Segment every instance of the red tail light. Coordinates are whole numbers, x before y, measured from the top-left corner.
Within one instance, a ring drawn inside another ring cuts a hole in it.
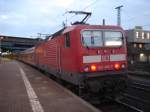
[[[90,69],[91,67],[91,71],[96,71],[97,69],[96,65],[91,65]]]
[[[120,70],[120,64],[116,63],[114,66],[114,67],[116,70]]]

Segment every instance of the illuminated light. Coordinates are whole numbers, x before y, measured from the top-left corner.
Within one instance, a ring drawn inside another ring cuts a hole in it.
[[[144,32],[142,32],[142,39],[144,39]]]
[[[89,71],[89,67],[87,65],[85,68],[84,66],[84,71],[87,72]]]
[[[121,67],[122,68],[124,69],[125,68],[125,64],[122,64]]]
[[[145,55],[142,53],[140,53],[140,57],[143,57]]]
[[[150,34],[148,32],[147,35],[147,39],[150,39]]]
[[[140,37],[139,36],[139,32],[136,32],[136,38]]]
[[[140,53],[139,57],[140,55],[139,59],[140,58],[141,63],[142,62],[146,62],[147,61],[147,57],[144,53]]]
[[[139,48],[142,48],[143,47],[142,44],[139,44]]]
[[[0,40],[4,39],[4,37],[0,37]]]
[[[137,46],[137,44],[134,44],[134,48],[138,47]]]
[[[117,71],[118,70],[120,69],[120,64],[115,64],[114,67]]]
[[[97,67],[95,65],[91,65],[91,71],[96,71]]]
[[[117,46],[115,45],[120,46],[122,45],[122,42],[120,41],[116,42],[118,41],[109,41],[111,42],[106,42],[106,44],[104,45],[109,46]]]

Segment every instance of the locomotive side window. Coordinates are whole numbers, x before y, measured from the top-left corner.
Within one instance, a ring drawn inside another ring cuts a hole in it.
[[[69,48],[70,46],[70,37],[69,33],[66,33],[65,36],[65,47]]]
[[[103,45],[102,38],[102,32],[100,31],[94,31],[86,30],[88,31],[83,31],[82,36],[82,41],[84,46],[93,47],[101,47]]]
[[[104,41],[105,39],[104,44],[106,46],[121,46],[123,43],[123,37],[121,32],[117,32],[109,31],[108,32],[104,32]]]

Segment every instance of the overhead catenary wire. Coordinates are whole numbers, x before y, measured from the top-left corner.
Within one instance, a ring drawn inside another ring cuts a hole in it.
[[[130,15],[128,14],[129,13],[125,11],[125,10],[121,11],[125,14],[122,15],[127,15],[125,16],[129,18],[128,19],[124,19],[122,22],[124,25],[128,23],[129,25],[129,23],[134,21],[138,19],[136,18],[140,19],[138,18],[142,18],[150,15],[150,12],[147,12],[139,14],[135,16],[130,17]],[[150,23],[146,24],[141,25],[143,24],[140,25],[143,27],[145,27],[150,26]]]
[[[80,10],[84,11],[88,8],[95,4],[95,3],[99,1],[100,0],[96,0],[92,2]],[[73,15],[69,18],[67,19],[70,20],[77,15]]]
[[[99,1],[100,0],[96,0],[92,2],[80,10],[82,10],[83,11],[95,4],[95,3]],[[67,12],[70,10],[67,8],[63,10],[65,10],[65,13],[63,15],[59,14],[55,16],[57,17],[54,18],[59,18],[61,16],[64,16],[66,13]],[[69,18],[67,19],[71,19],[76,16],[74,15]],[[59,25],[57,26],[63,26],[61,25],[63,24]]]
[[[92,2],[80,10],[82,10],[83,11],[95,4],[95,3],[99,1],[100,0],[96,0]],[[70,22],[72,18],[76,16],[74,15],[73,15],[69,18],[65,18],[65,21]],[[57,28],[62,27],[62,23],[56,26],[54,27]],[[67,12],[70,10],[66,9],[65,8],[65,13],[62,15],[63,17],[66,13]],[[55,17],[58,18],[61,16],[59,15],[57,16]],[[69,19],[70,21],[68,21]]]
[[[139,16],[142,17],[149,16],[150,14],[149,12],[148,14],[142,13],[142,14],[135,16],[132,17],[124,21],[128,22],[134,20],[136,20]],[[123,12],[124,12],[124,11],[123,10]],[[126,15],[126,14],[125,13],[125,15]]]
[[[124,11],[126,10],[124,10],[121,12],[126,14],[122,14],[125,15],[129,15],[127,16],[128,18],[127,19],[123,19],[122,22],[124,25],[129,22],[133,21],[140,17],[144,17],[150,15],[150,13],[146,12],[138,15],[136,16],[132,16],[132,17],[128,14],[129,13]],[[83,11],[87,9],[95,4],[99,1],[101,0],[96,0],[92,2],[87,5],[83,8],[81,10]],[[72,17],[67,18],[65,18],[65,21],[68,21],[68,23],[72,21],[72,18],[76,17],[75,16],[75,15],[70,16]],[[143,24],[145,25],[141,25],[144,27],[150,26],[150,24]],[[62,25],[63,24],[59,25],[56,27],[61,27]],[[67,9],[64,10],[67,11],[68,11],[68,7]],[[63,15],[64,17],[65,12]]]

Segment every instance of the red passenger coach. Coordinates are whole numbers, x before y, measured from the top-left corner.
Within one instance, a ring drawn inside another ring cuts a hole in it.
[[[52,35],[46,40],[37,46],[35,47],[34,51],[32,61],[28,61],[30,59],[22,60],[28,63],[32,63],[39,68],[53,75],[58,78],[63,80],[79,88],[80,92],[93,93],[102,93],[102,94],[106,93],[112,96],[121,91],[125,89],[127,76],[127,56],[126,43],[125,38],[124,31],[121,27],[117,26],[94,25],[80,24],[75,24],[65,28],[59,31]],[[23,56],[20,57],[23,58]]]
[[[17,59],[21,61],[25,62],[31,65],[36,66],[35,63],[35,47],[31,47],[33,48],[30,48],[26,50],[21,52],[17,55]]]

